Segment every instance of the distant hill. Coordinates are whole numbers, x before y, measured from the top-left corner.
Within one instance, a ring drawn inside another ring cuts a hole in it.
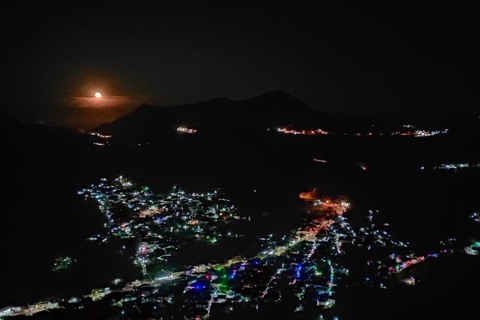
[[[280,126],[290,126],[296,129],[312,129],[321,128],[325,130],[339,132],[372,130],[372,124],[382,127],[389,126],[387,122],[360,116],[337,113],[331,114],[315,110],[284,91],[275,91],[245,100],[235,101],[225,98],[221,98],[186,105],[163,107],[144,105],[112,122],[100,125],[98,131],[103,133],[110,134],[117,139],[125,141],[145,141],[157,138],[163,138],[175,134],[176,127],[183,126],[195,128],[203,135],[218,134],[233,136],[240,134],[249,135],[263,133],[269,129],[274,129]]]
[[[80,133],[76,129],[45,124],[23,122],[12,116],[4,113],[0,113],[0,127],[2,147],[6,150],[14,151],[31,152],[34,150],[42,150],[46,151],[52,148],[56,149],[61,148],[65,149],[74,148],[80,146],[90,146],[92,143],[92,138],[85,134]]]

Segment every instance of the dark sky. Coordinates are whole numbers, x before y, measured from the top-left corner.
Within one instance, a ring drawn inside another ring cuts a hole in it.
[[[451,3],[447,6],[434,3],[420,6],[414,3],[400,2],[386,6],[382,4],[349,6],[345,5],[301,5],[296,2],[281,5],[261,6],[244,3],[236,6],[232,4],[170,5],[143,6],[134,2],[112,6],[69,3],[59,7],[57,1],[49,5],[20,4],[2,9],[3,79],[2,111],[26,121],[40,121],[80,127],[85,127],[111,120],[145,102],[162,106],[183,104],[221,97],[237,100],[252,97],[272,90],[284,90],[316,109],[331,112],[350,112],[359,114],[378,115],[426,112],[479,111],[477,98],[479,62],[478,42],[479,20],[473,7]],[[98,90],[104,95],[101,101],[91,97]]]

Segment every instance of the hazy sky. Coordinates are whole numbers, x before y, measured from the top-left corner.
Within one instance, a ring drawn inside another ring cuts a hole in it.
[[[67,4],[63,7],[53,4],[11,6],[2,11],[3,71],[2,111],[27,121],[40,121],[75,126],[88,126],[111,120],[145,102],[162,106],[182,104],[222,97],[238,100],[275,90],[284,90],[318,110],[382,115],[415,112],[444,112],[457,110],[478,111],[477,89],[479,84],[478,20],[473,9],[465,5],[456,7],[454,2],[444,8],[438,4],[420,6],[401,1],[396,5],[343,6],[290,4],[270,6],[219,4],[188,6],[178,5],[146,7],[131,2],[114,6],[77,4]],[[97,90],[103,94],[102,102],[95,101],[93,95]]]

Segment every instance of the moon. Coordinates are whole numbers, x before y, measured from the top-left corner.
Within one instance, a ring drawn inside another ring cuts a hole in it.
[[[94,97],[95,95],[95,98],[99,99],[100,97],[101,99],[102,95],[100,92],[95,92]]]

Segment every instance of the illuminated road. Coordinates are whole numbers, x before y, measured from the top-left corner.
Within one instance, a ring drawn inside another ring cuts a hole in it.
[[[92,298],[93,301],[97,301],[102,299],[111,292],[128,292],[140,286],[147,285],[159,286],[162,282],[171,281],[177,279],[183,275],[190,275],[190,271],[179,271],[171,273],[169,276],[160,277],[153,280],[138,280],[128,283],[122,288],[117,290],[101,289],[96,289],[92,290],[91,294],[85,296]],[[323,220],[319,227],[315,228],[301,236],[298,236],[287,245],[278,247],[274,249],[272,254],[278,256],[285,254],[288,250],[304,241],[310,241],[316,238],[316,237],[321,230],[327,230],[329,226],[334,221],[330,220]],[[254,259],[262,259],[270,255],[260,253],[248,259],[239,256],[229,259],[223,263],[208,264],[208,268],[216,269],[221,268],[225,268],[235,264]],[[204,264],[192,267],[195,270],[202,270],[206,268]]]

